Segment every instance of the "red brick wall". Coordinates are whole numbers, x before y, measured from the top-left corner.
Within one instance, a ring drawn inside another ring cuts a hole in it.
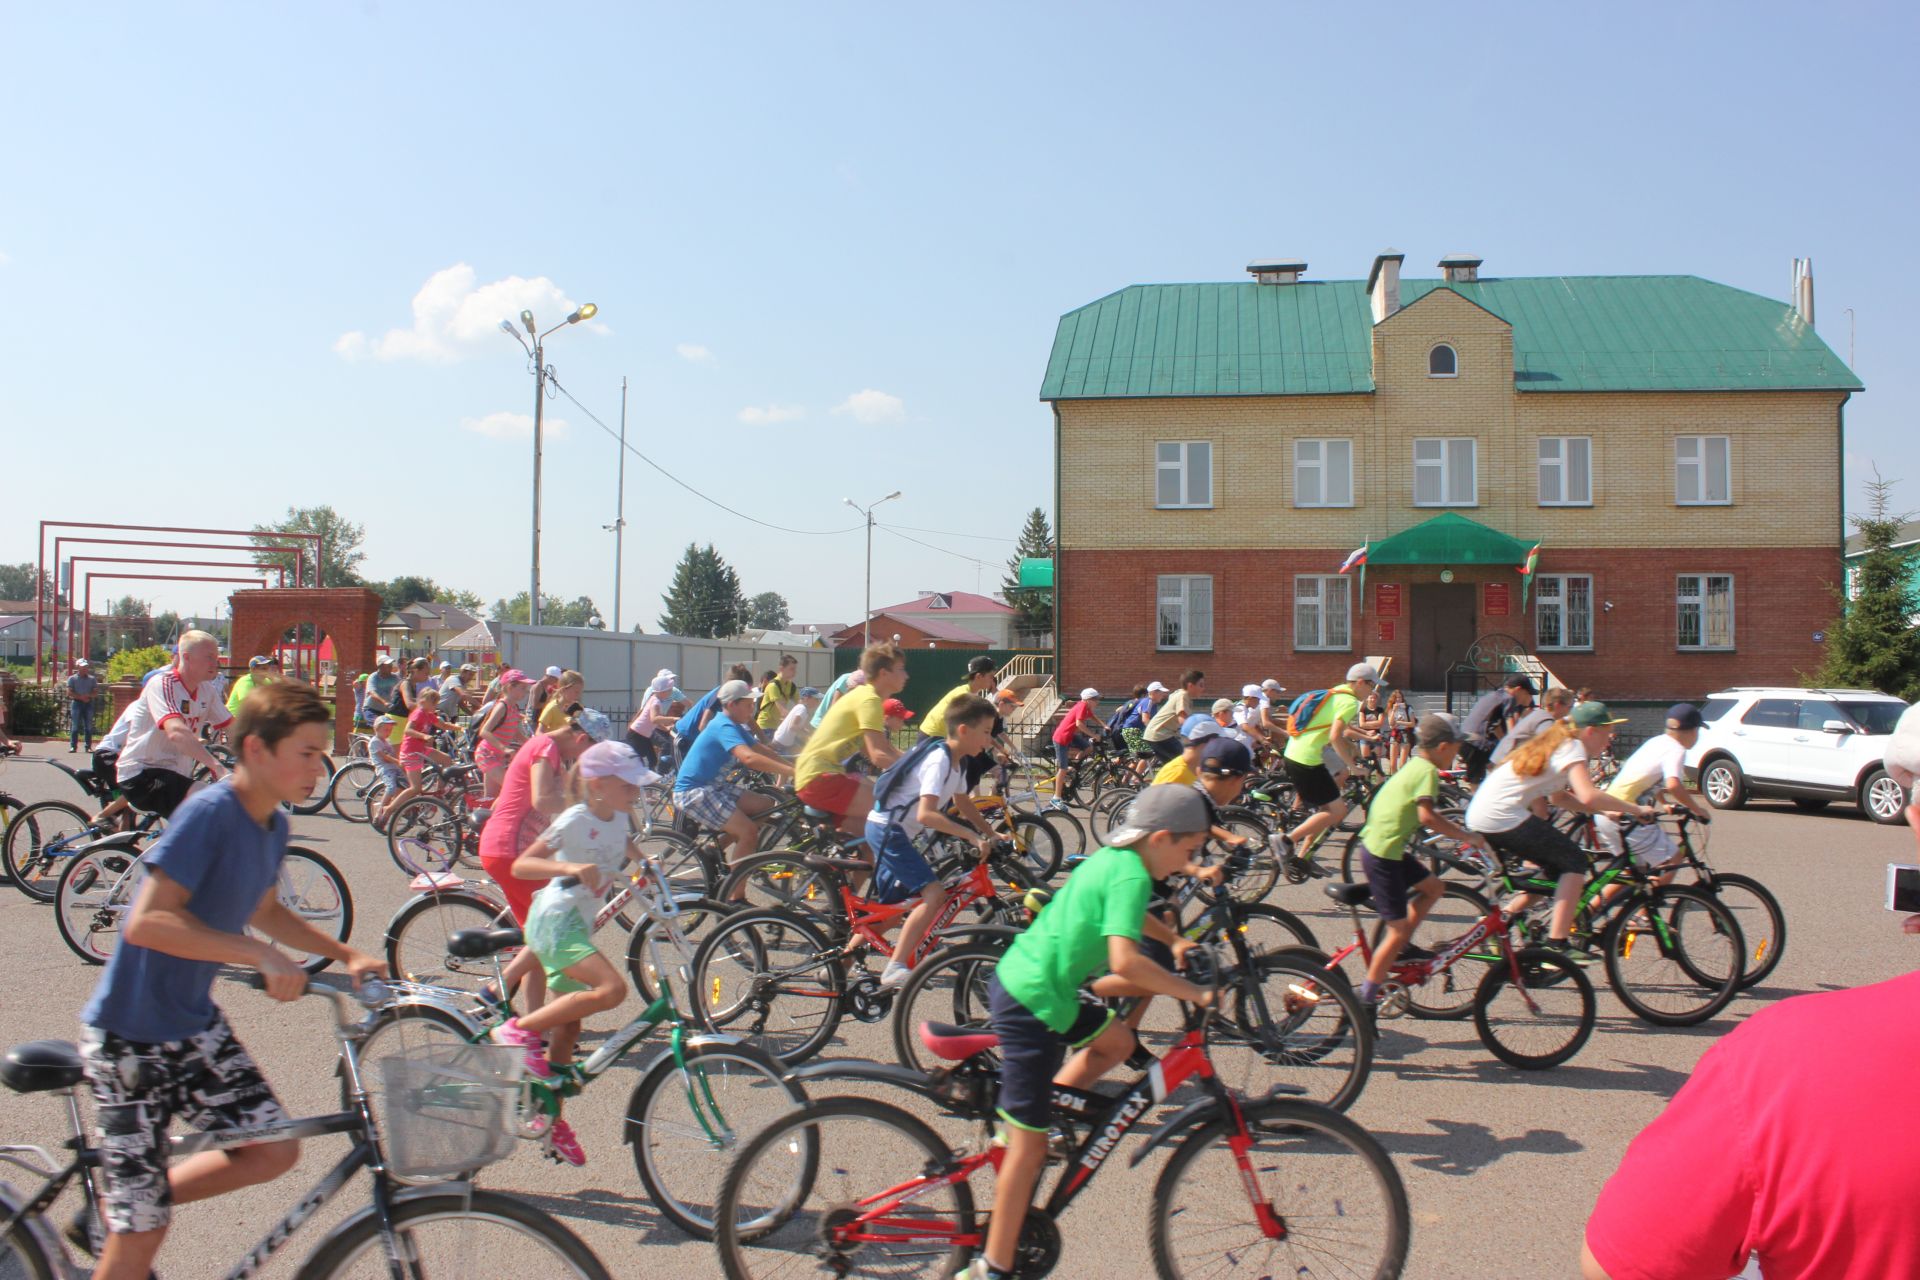
[[[1060,686],[1090,685],[1113,692],[1153,678],[1171,684],[1187,666],[1206,670],[1210,694],[1232,696],[1242,684],[1273,676],[1294,691],[1336,683],[1350,664],[1369,654],[1393,656],[1389,684],[1407,677],[1412,592],[1405,590],[1391,640],[1382,639],[1376,604],[1381,583],[1439,581],[1439,567],[1378,566],[1368,569],[1366,599],[1350,653],[1296,652],[1293,648],[1293,576],[1336,571],[1343,554],[1323,550],[1062,551],[1058,557]],[[1548,547],[1542,550],[1541,572],[1592,573],[1595,600],[1593,652],[1540,654],[1560,679],[1617,699],[1695,697],[1732,684],[1796,684],[1821,661],[1821,646],[1811,638],[1833,618],[1840,563],[1837,548],[1590,550]],[[1697,571],[1735,574],[1735,649],[1730,652],[1683,652],[1676,649],[1675,573]],[[1160,651],[1154,646],[1158,574],[1210,574],[1213,578],[1213,648],[1208,652]],[[1533,649],[1532,607],[1520,614],[1521,577],[1510,567],[1456,568],[1454,580],[1478,585],[1479,635],[1504,631]],[[1487,582],[1508,585],[1511,613],[1504,617],[1486,615]]]
[[[381,599],[376,592],[361,588],[271,588],[236,592],[231,596],[230,653],[241,663],[253,654],[269,652],[288,626],[311,623],[333,641],[336,660],[335,751],[345,753],[351,738],[353,678],[372,669]]]

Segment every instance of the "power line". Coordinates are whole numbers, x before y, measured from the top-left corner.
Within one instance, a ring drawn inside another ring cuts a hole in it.
[[[892,525],[888,527],[942,536],[957,537],[1017,544],[1018,539],[1007,538],[996,535],[985,535],[910,526]]]
[[[894,536],[923,547],[966,560],[984,569],[996,566],[968,554],[937,546],[912,537],[900,531],[897,527],[878,523],[878,527]]]

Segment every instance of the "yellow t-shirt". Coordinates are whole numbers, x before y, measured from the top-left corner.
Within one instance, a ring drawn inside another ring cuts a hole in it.
[[[973,693],[971,680],[957,686],[942,696],[932,708],[928,710],[920,728],[921,734],[931,737],[946,737],[945,711],[948,705],[954,698]]]
[[[776,678],[767,682],[763,689],[756,719],[757,728],[768,730],[777,728],[784,713],[778,705],[782,702],[790,704],[796,701],[797,687],[793,681]]]
[[[863,685],[837,698],[795,763],[795,790],[803,789],[818,777],[845,772],[844,764],[861,748],[864,732],[871,731],[886,733],[883,701],[871,685]]]
[[[546,733],[551,733],[567,726],[570,720],[560,699],[556,697],[549,699],[540,712],[537,723],[538,731]]]
[[[1152,780],[1153,786],[1168,783],[1192,785],[1199,781],[1198,775],[1189,765],[1183,755],[1171,760],[1161,767]]]

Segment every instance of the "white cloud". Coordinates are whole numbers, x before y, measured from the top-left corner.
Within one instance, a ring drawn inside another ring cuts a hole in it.
[[[0,251],[0,267],[4,267],[10,264],[12,259],[9,254],[4,251]]]
[[[463,429],[494,440],[523,440],[532,437],[533,419],[531,414],[506,411],[498,411],[479,418],[463,418],[460,423]],[[542,426],[543,438],[565,438],[570,428],[565,420],[543,414]]]
[[[716,357],[710,349],[703,345],[688,343],[676,344],[675,351],[682,360],[692,363],[712,363],[716,361]]]
[[[768,425],[803,418],[806,412],[803,406],[770,404],[766,406],[748,406],[741,409],[737,416],[740,422],[752,425]]]
[[[905,405],[901,398],[879,390],[869,388],[854,393],[833,409],[832,413],[851,415],[856,421],[866,424],[878,424],[902,421],[905,416]]]
[[[517,324],[520,311],[531,308],[543,329],[559,323],[579,305],[547,277],[526,278],[513,276],[478,286],[473,268],[461,262],[431,275],[411,300],[413,322],[411,328],[395,328],[376,338],[360,331],[345,332],[332,346],[336,353],[349,360],[372,358],[384,361],[412,359],[447,363],[465,358],[488,344],[506,341],[497,331],[503,318]],[[605,326],[589,320],[585,326],[606,333]]]

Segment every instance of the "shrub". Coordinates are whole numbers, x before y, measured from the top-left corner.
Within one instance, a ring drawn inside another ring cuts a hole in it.
[[[8,723],[9,733],[18,736],[59,736],[63,731],[67,699],[63,687],[22,684],[15,687]]]
[[[106,671],[106,682],[137,681],[148,671],[167,664],[172,660],[172,655],[167,648],[160,646],[150,646],[144,648],[124,650],[114,654],[108,660]]]

